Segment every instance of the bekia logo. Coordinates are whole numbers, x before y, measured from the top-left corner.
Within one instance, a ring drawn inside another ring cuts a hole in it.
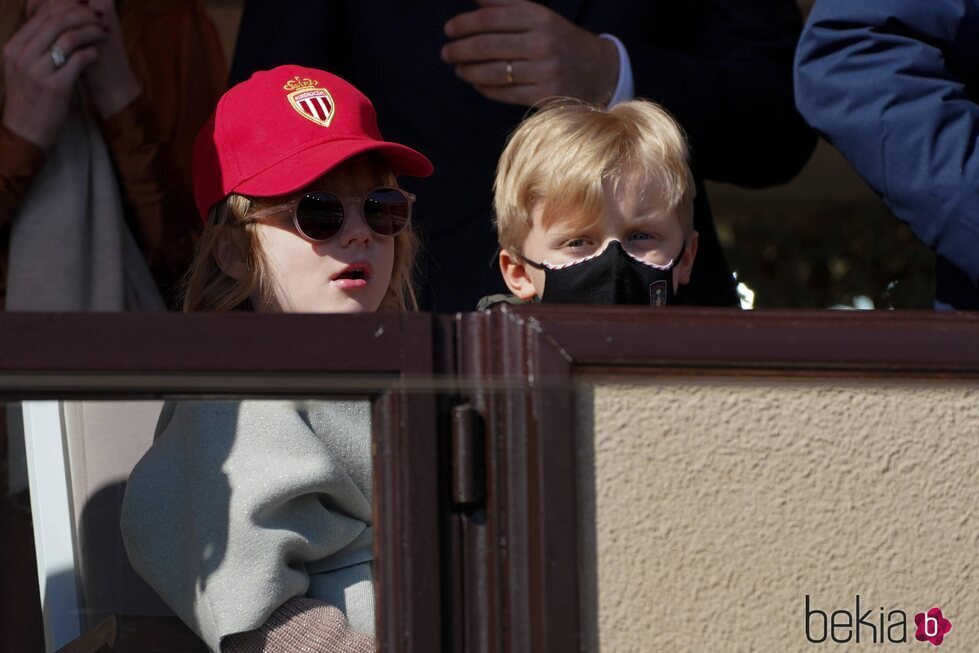
[[[945,636],[951,629],[951,623],[943,617],[941,609],[937,607],[934,607],[926,613],[917,613],[914,619],[917,626],[915,638],[920,641],[927,641],[936,646],[941,645]]]
[[[861,595],[855,595],[855,609],[851,613],[847,608],[829,612],[813,607],[812,597],[807,594],[805,600],[806,638],[810,643],[819,644],[829,641],[837,643],[908,643],[908,629],[907,614],[901,609],[886,610],[881,606],[877,612],[872,608],[861,611]],[[944,617],[940,608],[936,606],[927,611],[915,614],[914,620],[916,628],[913,638],[939,647],[952,628],[951,622]]]

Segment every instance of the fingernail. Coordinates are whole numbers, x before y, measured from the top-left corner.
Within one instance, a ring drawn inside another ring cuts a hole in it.
[[[443,47],[440,52],[440,55],[443,60],[447,60],[447,47]]]

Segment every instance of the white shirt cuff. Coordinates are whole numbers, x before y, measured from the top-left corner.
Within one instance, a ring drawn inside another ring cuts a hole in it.
[[[633,99],[635,93],[634,82],[629,55],[625,47],[619,39],[613,35],[609,34],[600,34],[599,37],[610,41],[615,45],[619,55],[619,73],[616,87],[608,104],[608,108],[624,101]]]

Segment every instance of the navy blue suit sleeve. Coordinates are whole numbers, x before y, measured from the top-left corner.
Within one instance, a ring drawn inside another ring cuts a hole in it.
[[[756,188],[790,180],[805,165],[815,145],[815,135],[796,110],[792,95],[792,59],[803,21],[794,0],[706,0],[697,4],[689,19],[696,23],[689,32],[692,42],[682,43],[682,49],[652,46],[640,40],[623,39],[633,68],[636,96],[650,98],[666,106],[682,124],[690,140],[694,167],[702,177]]]
[[[805,118],[836,146],[900,219],[908,223],[921,240],[967,275],[973,285],[979,282],[979,156],[975,150],[979,131],[979,107],[969,96],[964,79],[979,63],[979,14],[973,0],[819,0],[803,33],[796,60],[796,101]]]

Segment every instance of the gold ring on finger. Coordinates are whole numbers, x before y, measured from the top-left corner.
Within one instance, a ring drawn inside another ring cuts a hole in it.
[[[506,84],[509,85],[514,85],[513,68],[513,62],[509,60],[505,62]]]
[[[51,46],[50,52],[55,68],[60,68],[67,62],[67,56],[63,49],[55,44]]]

